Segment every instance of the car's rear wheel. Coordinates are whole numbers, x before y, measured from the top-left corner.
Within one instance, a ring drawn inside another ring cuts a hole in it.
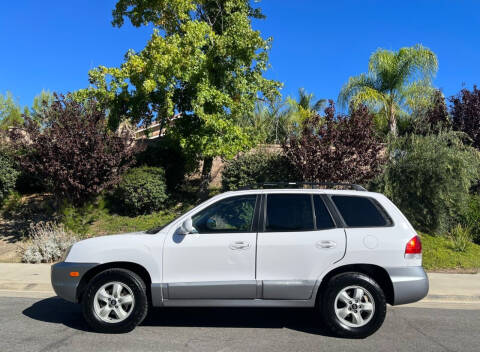
[[[383,292],[379,285],[371,278],[361,273],[343,273],[332,278],[328,283],[325,291],[323,297],[322,307],[323,317],[327,325],[334,334],[345,337],[358,338],[366,337],[378,330],[383,323],[386,313],[386,300]]]
[[[87,287],[82,301],[84,317],[91,328],[98,332],[115,333],[129,332],[142,322],[148,311],[148,302],[145,285],[143,281],[138,275],[131,271],[124,269],[110,269],[100,273],[94,277]]]

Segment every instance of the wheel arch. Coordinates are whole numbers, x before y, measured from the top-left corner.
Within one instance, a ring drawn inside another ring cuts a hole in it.
[[[117,262],[110,262],[101,264],[94,267],[87,271],[82,277],[77,288],[76,297],[78,302],[81,302],[83,294],[89,282],[98,274],[106,270],[111,269],[124,269],[129,270],[135,273],[140,276],[144,282],[146,286],[147,290],[147,296],[150,303],[151,301],[151,284],[152,282],[150,274],[147,269],[143,266],[139,264],[131,262],[123,261],[119,261]]]
[[[383,268],[377,265],[371,264],[348,264],[336,268],[327,273],[322,279],[318,288],[316,298],[316,305],[320,302],[321,297],[330,279],[336,275],[349,272],[361,273],[366,275],[370,277],[377,282],[382,289],[385,295],[386,300],[390,305],[394,305],[394,291],[393,284],[387,271]]]

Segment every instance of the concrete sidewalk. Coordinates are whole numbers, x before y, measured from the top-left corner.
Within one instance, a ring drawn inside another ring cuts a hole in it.
[[[447,301],[480,302],[480,273],[474,274],[461,274],[439,273],[428,273],[430,286],[428,295],[425,299],[426,301],[430,300],[432,301],[436,300]]]
[[[5,296],[49,297],[55,295],[50,283],[50,264],[30,264],[8,263],[0,263],[0,295]],[[441,301],[444,302],[453,302],[480,303],[480,274],[457,274],[435,273],[429,273],[430,289],[427,297],[422,301],[429,302]]]
[[[10,263],[0,263],[0,296],[36,297],[41,298],[55,296],[53,289],[50,282],[50,264],[32,264]]]

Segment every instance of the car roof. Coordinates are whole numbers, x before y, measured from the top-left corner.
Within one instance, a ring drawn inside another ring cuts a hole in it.
[[[238,194],[254,194],[277,193],[294,193],[292,194],[305,193],[310,194],[314,193],[319,194],[334,194],[341,195],[370,196],[374,195],[375,196],[381,195],[379,193],[366,191],[348,190],[329,189],[307,188],[279,188],[265,189],[260,189],[241,190],[229,191],[221,194],[229,194],[233,195]]]

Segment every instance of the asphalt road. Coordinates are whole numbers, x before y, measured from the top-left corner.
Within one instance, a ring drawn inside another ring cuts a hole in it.
[[[0,352],[21,351],[137,351],[297,351],[423,351],[480,351],[480,310],[464,306],[460,309],[453,309],[440,303],[433,304],[433,308],[403,307],[389,307],[385,323],[377,333],[363,340],[353,340],[330,337],[319,324],[314,311],[305,309],[191,309],[157,309],[152,311],[143,324],[130,333],[121,335],[108,335],[89,332],[82,318],[80,307],[57,298],[43,299],[0,297]]]

